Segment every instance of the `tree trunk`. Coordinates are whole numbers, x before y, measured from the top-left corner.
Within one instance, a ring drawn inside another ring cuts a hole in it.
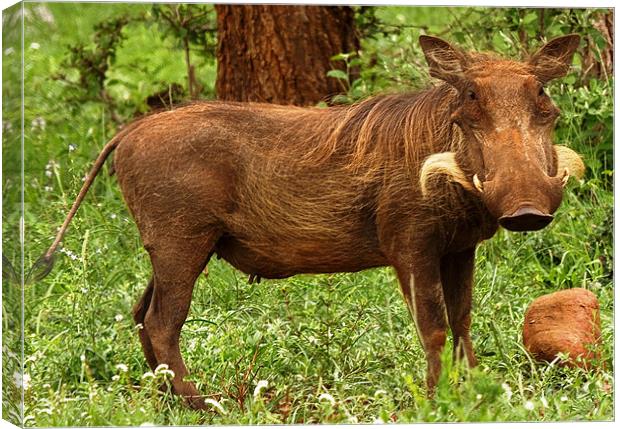
[[[586,80],[592,77],[599,79],[608,79],[613,77],[614,29],[613,27],[614,23],[613,9],[609,9],[608,11],[595,14],[592,24],[600,33],[606,44],[603,48],[599,48],[591,36],[586,36],[586,45],[584,51],[582,68],[584,72],[583,74]]]
[[[222,5],[216,5],[218,30],[217,69],[216,91],[219,99],[235,101],[254,101],[280,104],[313,105],[320,101],[328,101],[335,95],[346,89],[346,84],[341,80],[327,76],[327,72],[333,69],[347,70],[344,61],[331,61],[331,57],[340,53],[356,52],[359,47],[359,43],[354,24],[354,12],[350,7],[316,6]]]

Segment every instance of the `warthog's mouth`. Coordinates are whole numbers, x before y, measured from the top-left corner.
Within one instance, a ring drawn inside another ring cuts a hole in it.
[[[528,231],[534,231],[542,229],[548,225],[554,218],[552,215],[543,213],[531,205],[523,205],[512,214],[503,216],[499,218],[499,224],[507,230],[519,232]]]

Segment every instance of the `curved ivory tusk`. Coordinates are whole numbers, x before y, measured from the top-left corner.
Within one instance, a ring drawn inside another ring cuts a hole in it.
[[[563,175],[561,180],[562,184],[562,187],[565,187],[568,182],[568,180],[570,177],[569,171],[568,168],[564,168],[564,170]]]
[[[577,153],[565,146],[555,145],[554,147],[557,157],[557,176],[562,178],[563,185],[565,185],[565,181],[567,181],[569,176],[574,176],[579,179],[582,178],[585,172],[585,166],[581,158]]]
[[[469,191],[473,190],[471,183],[456,161],[455,154],[454,152],[443,152],[430,155],[424,162],[420,171],[420,188],[423,196],[427,196],[430,192],[429,185],[429,178],[435,175],[445,175],[449,181],[458,183]]]
[[[473,183],[476,189],[481,193],[483,193],[483,187],[482,183],[479,179],[476,173],[473,177]]]

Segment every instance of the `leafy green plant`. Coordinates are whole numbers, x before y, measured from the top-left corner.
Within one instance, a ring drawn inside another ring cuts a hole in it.
[[[74,109],[79,109],[81,104],[94,101],[101,102],[107,106],[107,110],[114,121],[120,124],[124,119],[119,116],[117,102],[110,96],[106,86],[107,72],[116,59],[116,52],[118,48],[126,38],[122,30],[130,22],[130,18],[123,16],[104,20],[95,25],[92,45],[88,47],[82,42],[68,47],[69,52],[66,59],[61,63],[61,67],[64,71],[57,73],[54,78],[63,81],[71,91],[66,96],[67,100]]]
[[[190,4],[176,4],[172,5],[156,4],[152,6],[153,18],[161,30],[162,37],[170,37],[182,46],[187,72],[187,88],[191,98],[197,99],[203,88],[200,83],[191,59],[191,45],[198,45],[202,55],[209,55],[214,58],[217,44],[216,36],[215,13],[212,5]]]

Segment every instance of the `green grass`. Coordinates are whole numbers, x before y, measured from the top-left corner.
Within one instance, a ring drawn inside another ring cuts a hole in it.
[[[472,333],[479,364],[473,372],[452,364],[448,352],[435,399],[427,400],[424,392],[425,358],[390,267],[353,274],[302,276],[247,285],[245,276],[215,257],[209,264],[209,276],[199,278],[182,339],[182,352],[198,388],[221,405],[221,411],[193,412],[178,399],[156,389],[166,377],[164,373],[151,374],[145,362],[130,312],[151,276],[148,257],[139,240],[138,232],[125,207],[115,179],[102,172],[74,219],[55,268],[45,280],[25,287],[25,372],[31,378],[25,393],[26,426],[184,425],[217,424],[459,421],[613,420],[613,261],[612,228],[613,194],[594,150],[583,151],[590,169],[584,181],[571,181],[553,225],[540,232],[523,234],[501,231],[478,250]],[[63,85],[48,78],[59,66],[66,44],[88,38],[90,28],[107,14],[126,13],[128,5],[46,5],[55,16],[55,31],[48,34],[48,24],[33,20],[26,33],[26,239],[25,264],[28,268],[49,244],[75,196],[88,167],[109,136],[102,106],[91,102],[70,118],[63,103]],[[573,287],[584,287],[595,293],[600,301],[603,342],[601,362],[590,372],[533,361],[524,350],[520,335],[527,304],[542,294]],[[183,79],[182,55],[150,32],[155,30],[137,26],[127,29],[129,37],[115,73],[125,73],[144,56],[163,74],[145,82],[147,86],[157,79]],[[19,190],[13,179],[17,171],[9,157],[4,165],[3,198],[15,197]],[[562,140],[578,138],[581,131],[574,123],[580,111],[572,111],[562,122],[571,133],[562,133]],[[13,121],[12,131],[4,132],[6,146],[19,130],[19,112],[8,112],[3,120]],[[4,308],[16,303],[15,290],[4,287]],[[6,252],[13,229],[5,216],[3,243]],[[5,374],[5,393],[17,394],[10,374]],[[254,397],[255,385],[264,379],[268,386]],[[4,363],[17,360],[4,350]],[[12,337],[5,318],[5,342]],[[403,13],[398,10],[381,12],[388,17]],[[35,118],[44,118],[45,127],[34,125]],[[126,79],[135,83],[139,69]]]

